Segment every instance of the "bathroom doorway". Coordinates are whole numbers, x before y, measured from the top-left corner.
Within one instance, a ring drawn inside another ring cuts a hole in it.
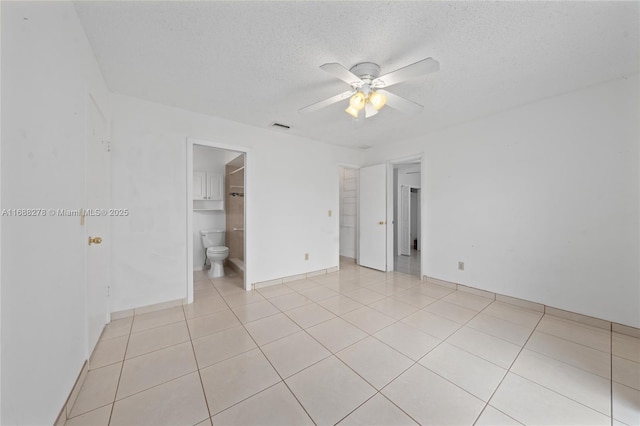
[[[211,279],[214,285],[224,280],[227,286],[231,281],[241,288],[247,289],[250,284],[249,271],[246,255],[247,238],[245,233],[247,212],[246,193],[248,152],[241,148],[188,138],[187,143],[187,302],[193,302],[194,274],[200,274]],[[207,252],[205,245],[217,246],[215,250]],[[223,276],[217,276],[219,269],[222,261]],[[223,246],[227,248],[221,252],[227,255],[220,255],[220,250]],[[205,239],[201,238],[204,230]]]

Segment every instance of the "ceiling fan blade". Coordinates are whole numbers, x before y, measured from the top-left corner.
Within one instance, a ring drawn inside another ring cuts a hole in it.
[[[366,103],[365,106],[365,118],[369,118],[374,116],[375,115],[379,112],[371,103]]]
[[[407,80],[425,75],[439,70],[439,63],[435,60],[431,58],[427,58],[389,73],[374,79],[371,84],[372,87],[377,88],[387,87]]]
[[[350,90],[331,97],[321,101],[315,103],[300,109],[299,108],[299,112],[306,113],[315,111],[335,103],[348,98],[355,93],[355,90]]]
[[[328,63],[320,66],[321,69],[330,74],[347,83],[352,86],[359,86],[363,84],[363,81],[357,76],[338,63]]]
[[[400,96],[394,94],[385,90],[380,89],[377,93],[383,93],[386,97],[386,105],[387,105],[404,113],[411,114],[416,114],[422,111],[423,106]]]

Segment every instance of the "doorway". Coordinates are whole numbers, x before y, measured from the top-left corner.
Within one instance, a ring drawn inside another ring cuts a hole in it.
[[[85,233],[84,240],[86,268],[85,273],[86,291],[85,298],[87,317],[86,339],[88,355],[90,355],[97,342],[104,327],[110,320],[109,296],[110,292],[110,217],[104,214],[93,214],[88,210],[82,209],[81,216],[81,223],[85,225]],[[108,206],[110,199],[110,142],[109,121],[93,97],[89,96],[87,107],[87,136],[85,156],[85,177],[86,207],[91,208]],[[118,211],[114,214],[127,214],[123,211]]]
[[[355,168],[343,166],[339,166],[339,252],[340,260],[342,261],[355,263],[358,256],[358,206],[359,170]]]
[[[403,273],[419,277],[421,276],[421,249],[422,245],[421,236],[421,162],[402,163],[394,165],[394,215],[395,219],[394,224],[394,270]]]
[[[187,303],[193,303],[194,271],[209,270],[211,266],[202,243],[200,231],[204,229],[224,231],[224,245],[230,249],[228,255],[224,262],[225,275],[233,274],[246,291],[250,289],[250,259],[247,254],[249,234],[246,230],[249,208],[247,192],[250,182],[250,152],[245,148],[196,139],[187,138],[187,195],[186,199],[187,219]]]

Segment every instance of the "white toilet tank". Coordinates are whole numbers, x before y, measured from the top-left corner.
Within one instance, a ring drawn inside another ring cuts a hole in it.
[[[225,246],[225,229],[205,229],[200,231],[201,238],[202,242],[204,248]]]

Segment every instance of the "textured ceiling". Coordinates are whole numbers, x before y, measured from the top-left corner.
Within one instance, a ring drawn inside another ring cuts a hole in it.
[[[376,146],[420,135],[529,102],[634,73],[639,71],[639,2],[336,2],[294,1],[290,2],[130,1],[78,1],[76,8],[108,85],[112,91],[265,128],[275,121],[292,127],[286,132],[333,144],[353,147]],[[392,86],[389,90],[425,106],[418,116],[409,116],[387,107],[371,119],[354,121],[345,112],[347,100],[313,113],[301,114],[297,109],[349,89],[348,85],[319,69],[320,64],[336,61],[348,68],[359,62],[376,62],[384,74],[429,56],[440,62],[440,72]]]

